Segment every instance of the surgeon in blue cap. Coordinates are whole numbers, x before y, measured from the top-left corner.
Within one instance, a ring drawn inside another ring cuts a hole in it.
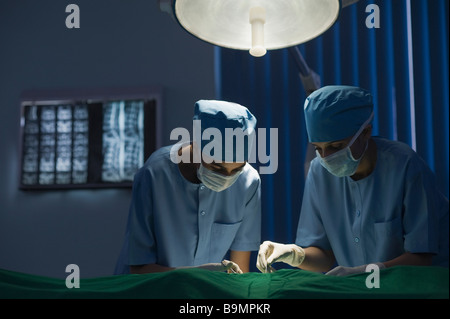
[[[272,263],[283,262],[295,267],[339,276],[363,272],[370,263],[381,269],[398,265],[432,265],[448,267],[449,241],[449,201],[441,194],[435,184],[433,174],[422,159],[407,144],[372,136],[373,103],[371,94],[363,89],[351,86],[326,86],[314,92],[306,99],[304,107],[306,126],[309,138],[316,150],[316,158],[312,160],[305,185],[302,206],[295,244],[283,244],[266,241],[260,246],[257,263],[258,269],[263,272],[273,271]]]
[[[180,268],[200,268],[215,271],[248,272],[251,251],[257,251],[260,245],[261,227],[260,175],[248,162],[252,147],[251,143],[256,124],[256,117],[244,106],[226,101],[200,100],[195,104],[193,125],[199,124],[199,130],[193,129],[194,137],[192,141],[166,146],[154,152],[135,176],[127,226],[123,247],[115,269],[115,274],[160,272]],[[224,138],[231,131],[240,133],[233,138],[236,143],[231,143]],[[244,137],[239,148],[238,136]],[[216,146],[212,151],[210,143]],[[229,254],[229,260],[224,260]]]

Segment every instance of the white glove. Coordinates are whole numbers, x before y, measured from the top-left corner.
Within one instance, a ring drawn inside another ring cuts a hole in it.
[[[350,267],[338,266],[324,274],[326,275],[341,276],[345,276],[355,274],[362,273],[366,272],[366,267],[370,264],[365,264],[367,265],[363,265],[354,267]],[[378,262],[376,263],[372,263],[379,267],[379,269],[384,269],[385,267],[383,263]]]
[[[294,244],[282,244],[276,243],[269,241],[264,241],[260,246],[257,261],[257,267],[262,273],[273,272],[276,270],[270,265],[277,262],[283,262],[288,264],[294,267],[298,267],[303,261],[305,257],[305,253],[302,248]]]
[[[220,263],[210,263],[204,264],[197,266],[188,266],[178,267],[175,269],[183,269],[194,268],[203,269],[211,271],[225,272],[226,271],[229,273],[237,273],[241,274],[243,273],[239,266],[235,263],[231,261],[225,260],[224,260]]]

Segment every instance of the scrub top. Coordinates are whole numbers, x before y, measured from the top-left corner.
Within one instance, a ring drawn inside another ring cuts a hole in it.
[[[129,265],[140,265],[152,263],[171,267],[190,266],[221,262],[229,250],[244,251],[259,250],[261,231],[260,176],[250,164],[245,165],[241,174],[233,185],[221,192],[214,192],[202,184],[191,183],[182,176],[176,163],[172,162],[170,155],[172,146],[166,146],[154,152],[135,176],[126,233],[122,250],[115,269],[115,274],[129,273]],[[180,147],[174,147],[172,151],[177,152]]]
[[[305,185],[304,195],[297,233],[296,244],[302,247],[316,246],[325,250],[332,250],[338,265],[350,267],[371,263],[388,261],[399,256],[405,252],[434,254],[432,264],[448,267],[449,239],[449,206],[448,199],[441,194],[434,183],[433,174],[423,161],[408,145],[399,142],[373,137],[377,147],[377,159],[374,171],[366,178],[356,181],[348,177],[337,178],[322,167],[317,157],[312,161]]]

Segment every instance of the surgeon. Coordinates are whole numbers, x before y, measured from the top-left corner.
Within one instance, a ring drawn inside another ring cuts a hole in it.
[[[225,101],[207,100],[199,100],[194,107],[194,122],[200,124],[200,139],[164,147],[154,152],[135,176],[124,244],[114,274],[162,272],[180,268],[199,268],[214,271],[224,271],[237,273],[248,272],[251,252],[259,249],[261,229],[260,177],[256,170],[248,163],[253,135],[257,121],[254,115],[245,107],[238,104]],[[226,129],[240,130],[243,138],[239,148],[237,139],[235,144],[226,143]],[[216,148],[211,148],[212,136],[215,140]],[[223,259],[229,253],[229,260]]]
[[[316,158],[312,160],[306,182],[295,244],[284,244],[265,241],[260,247],[256,267],[262,272],[270,272],[274,270],[272,263],[283,262],[302,269],[340,276],[365,272],[367,264],[375,264],[381,269],[398,265],[434,265],[448,267],[449,239],[449,208],[448,199],[441,194],[436,186],[432,173],[423,160],[406,144],[372,136],[373,103],[371,94],[364,89],[350,86],[326,86],[312,93],[305,101],[304,110],[307,133],[316,151]]]

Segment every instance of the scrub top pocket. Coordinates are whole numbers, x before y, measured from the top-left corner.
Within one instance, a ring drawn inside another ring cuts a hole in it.
[[[228,223],[213,223],[211,231],[210,251],[210,255],[218,259],[222,260],[230,248],[234,240],[238,230],[242,222],[240,222],[230,224]]]
[[[392,259],[404,253],[404,240],[402,222],[401,218],[398,217],[390,221],[384,222],[379,222],[374,224],[375,238],[375,246],[377,250],[380,250],[381,255],[385,256],[385,260],[379,260],[382,262]]]

